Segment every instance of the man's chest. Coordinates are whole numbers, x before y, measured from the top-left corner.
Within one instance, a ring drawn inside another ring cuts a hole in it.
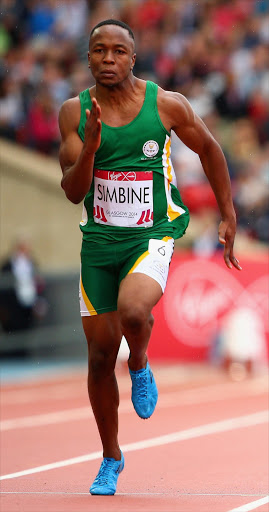
[[[140,112],[142,107],[143,101],[139,101],[135,105],[132,101],[132,104],[119,106],[118,109],[101,106],[101,118],[102,122],[109,126],[114,127],[121,127],[126,125],[132,122],[137,117]]]

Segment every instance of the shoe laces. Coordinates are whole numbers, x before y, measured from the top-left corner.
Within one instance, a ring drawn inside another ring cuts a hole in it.
[[[142,401],[146,399],[147,399],[148,393],[147,379],[147,375],[146,372],[141,373],[143,374],[139,374],[135,376],[135,381],[137,388],[137,397],[140,402],[140,400]]]
[[[98,484],[103,485],[107,484],[110,477],[110,470],[113,469],[114,463],[115,462],[113,459],[109,458],[104,458],[103,462],[102,463],[98,474],[96,478],[96,481],[98,481]]]

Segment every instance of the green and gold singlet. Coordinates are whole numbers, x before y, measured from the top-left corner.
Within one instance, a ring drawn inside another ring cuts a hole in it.
[[[171,139],[170,134],[162,124],[157,107],[157,95],[158,87],[155,83],[148,81],[143,105],[140,111],[133,121],[121,127],[111,127],[102,122],[101,144],[95,156],[93,180],[89,192],[85,195],[83,210],[83,215],[80,227],[83,234],[83,241],[94,241],[102,244],[112,242],[139,238],[140,240],[168,236],[174,238],[179,238],[185,233],[189,220],[189,215],[187,207],[183,205],[177,186],[175,175],[171,160]],[[80,93],[81,111],[81,116],[78,133],[83,142],[86,119],[85,109],[91,110],[92,102],[88,89]]]

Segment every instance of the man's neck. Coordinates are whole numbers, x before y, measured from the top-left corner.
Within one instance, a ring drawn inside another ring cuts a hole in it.
[[[140,80],[132,75],[123,82],[112,87],[107,87],[97,83],[93,91],[93,96],[95,96],[99,104],[109,104],[110,106],[122,104],[126,100],[131,99],[133,95],[135,95],[136,90],[139,84]]]

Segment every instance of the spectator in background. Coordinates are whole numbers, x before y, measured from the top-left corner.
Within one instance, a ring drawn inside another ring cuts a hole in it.
[[[54,27],[56,23],[56,19],[55,0],[40,0],[32,2],[26,2],[29,7],[28,23],[27,24],[28,32],[28,36],[30,39],[41,38],[49,39],[49,38],[53,33]]]
[[[78,40],[83,32],[85,31],[85,27],[87,19],[87,5],[85,0],[63,0],[60,2],[55,3],[55,8],[56,22],[54,27],[54,31],[59,39],[70,39],[74,41]]]
[[[24,119],[24,114],[22,93],[21,89],[17,83],[13,80],[3,76],[0,80],[0,136],[2,136],[12,140],[16,139],[16,134],[20,127]]]
[[[212,255],[221,250],[221,245],[219,242],[216,231],[216,227],[218,220],[218,215],[216,210],[208,206],[204,206],[199,213],[199,220],[195,237],[192,249],[193,254],[198,257],[207,258],[211,257]]]
[[[46,87],[42,87],[38,92],[38,94],[31,105],[29,111],[28,126],[28,130],[27,130],[30,143],[32,147],[46,154],[55,154],[58,149],[59,132],[58,127],[58,117],[53,105],[53,99],[49,91]]]
[[[255,308],[249,307],[238,307],[233,310],[228,312],[222,320],[217,338],[214,342],[212,349],[212,353],[213,359],[224,367],[233,380],[239,381],[253,374],[260,367],[266,363],[266,340],[262,323],[260,318]]]
[[[11,332],[23,329],[27,329],[31,327],[35,316],[41,317],[45,315],[47,310],[46,302],[42,297],[42,293],[44,289],[44,281],[38,273],[37,268],[32,256],[29,243],[25,238],[21,238],[15,244],[10,254],[5,261],[2,262],[0,270],[8,279],[7,288],[1,288],[0,295],[0,324],[5,332]]]
[[[56,62],[52,59],[47,59],[43,66],[42,73],[42,80],[46,85],[48,92],[51,96],[54,108],[56,106],[58,111],[62,103],[71,92],[70,83],[67,79],[65,75],[64,69]]]

